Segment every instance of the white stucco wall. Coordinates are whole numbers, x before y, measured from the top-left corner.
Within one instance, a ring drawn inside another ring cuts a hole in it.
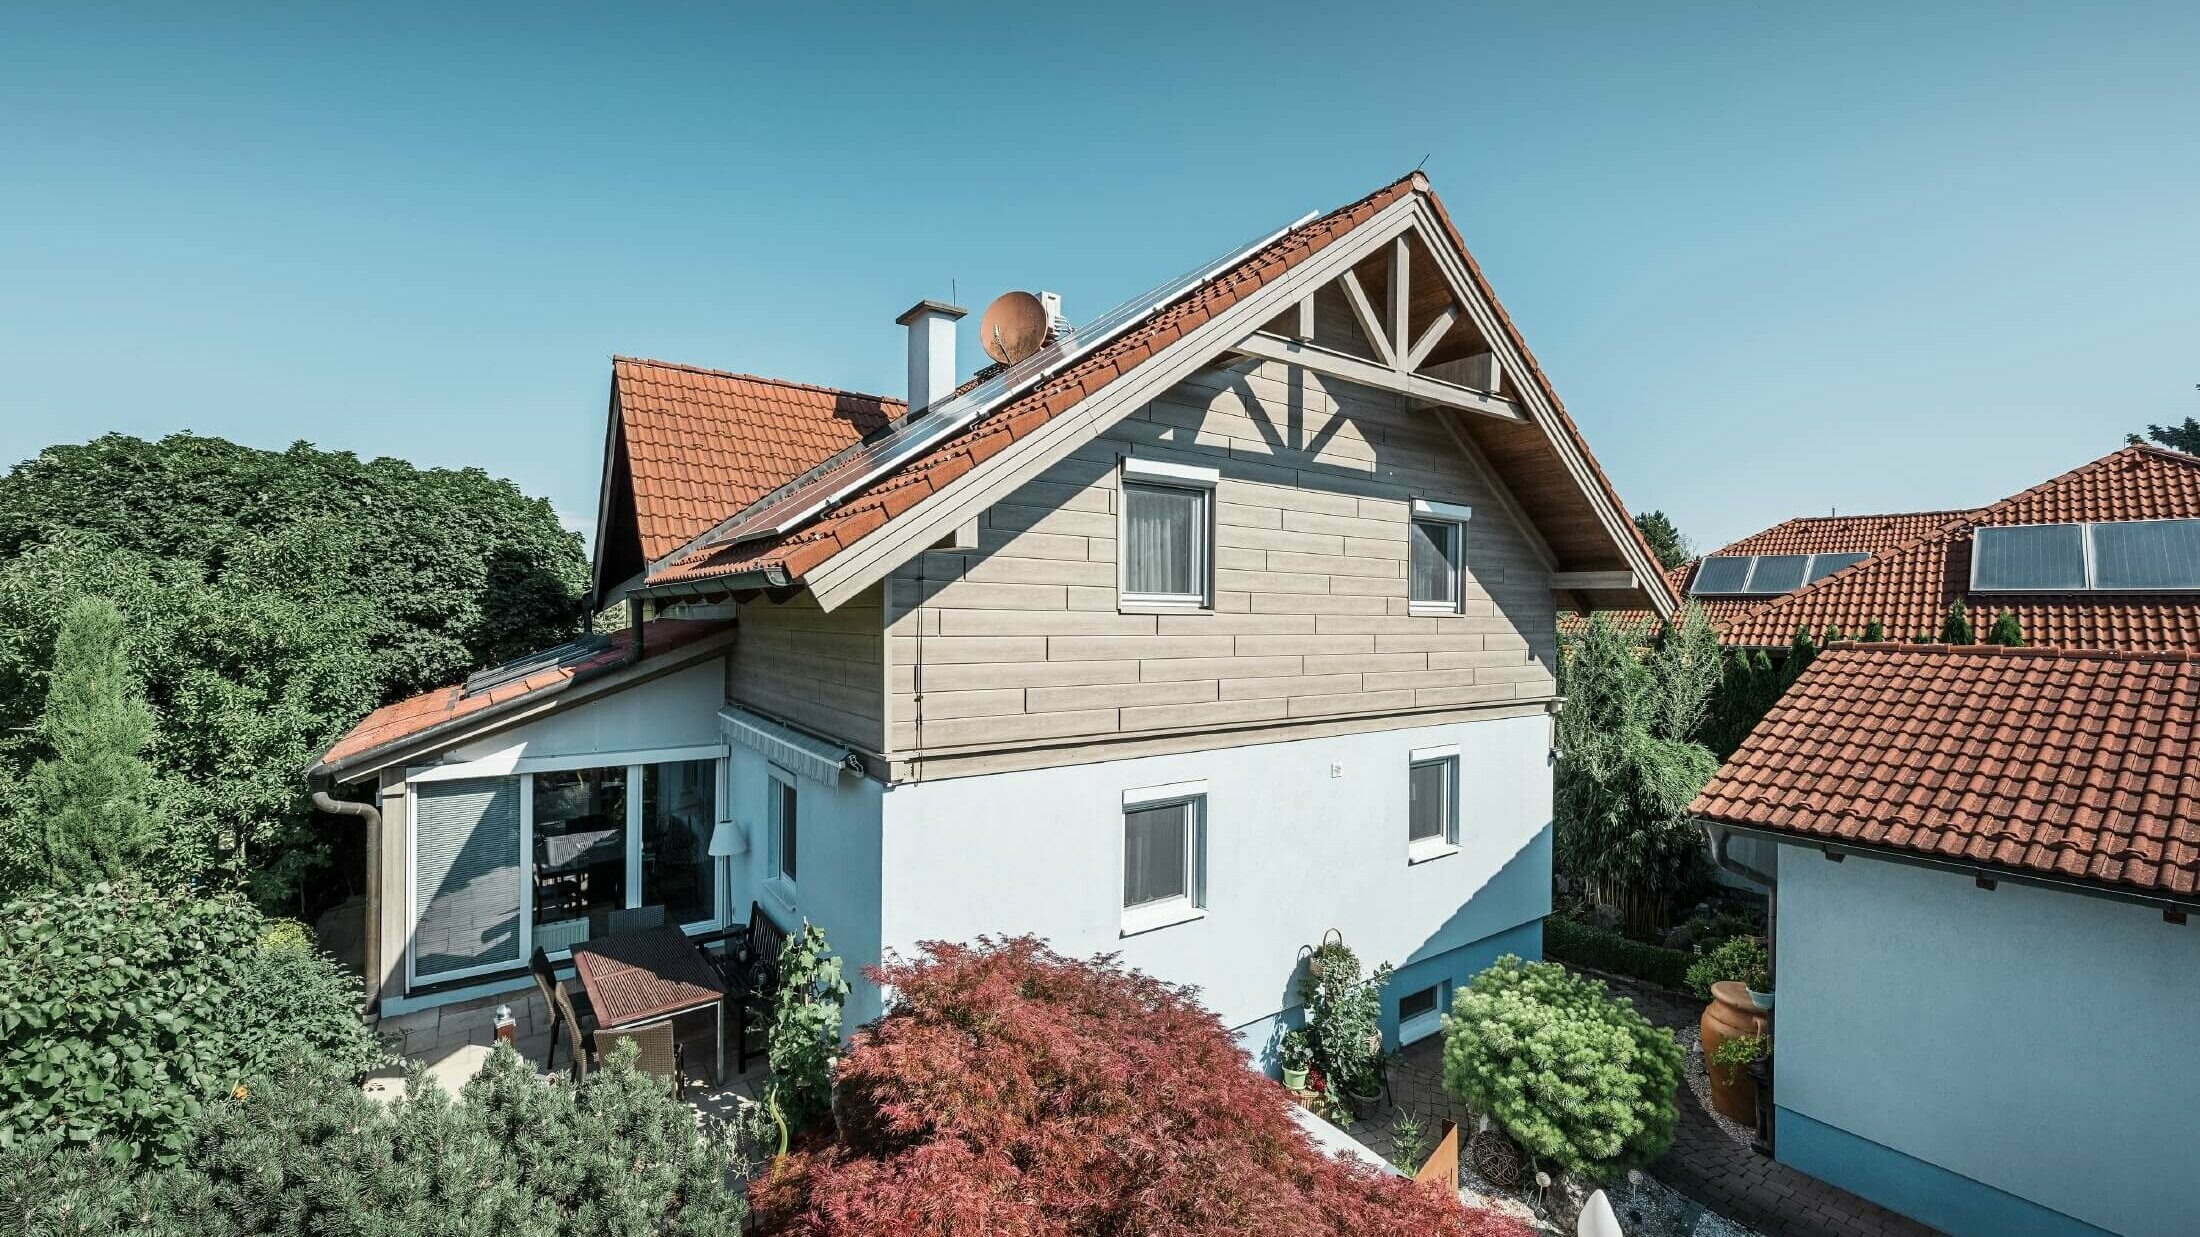
[[[1538,918],[1548,911],[1549,721],[1532,716],[1149,757],[896,786],[885,794],[882,943],[905,952],[925,939],[967,940],[982,934],[1035,933],[1073,957],[1118,950],[1132,967],[1202,988],[1205,1002],[1233,1028],[1256,1022],[1297,1003],[1292,987],[1297,951],[1335,927],[1368,964],[1428,958]],[[1123,792],[1198,779],[1207,782],[1207,916],[1125,938],[1122,932]],[[1408,751],[1455,743],[1461,752],[1459,853],[1409,867],[1406,834]]]
[[[448,752],[443,761],[472,761],[507,755],[530,759],[655,750],[716,744],[721,741],[717,714],[724,701],[723,660],[715,659],[590,701],[572,709],[478,739]]]
[[[1969,877],[1855,857],[1838,864],[1792,849],[1779,868],[1776,1094],[1781,1107],[2114,1232],[2167,1237],[2200,1223],[2200,1144],[2192,1125],[2200,1094],[2200,925],[2171,925],[2152,909],[2003,882],[1993,891],[1978,889]]]

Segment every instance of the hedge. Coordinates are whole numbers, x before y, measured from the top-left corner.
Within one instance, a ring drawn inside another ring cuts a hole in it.
[[[1687,990],[1687,971],[1694,957],[1688,952],[1636,942],[1616,932],[1605,930],[1554,915],[1544,920],[1544,952],[1547,958],[1637,979],[1671,989]]]

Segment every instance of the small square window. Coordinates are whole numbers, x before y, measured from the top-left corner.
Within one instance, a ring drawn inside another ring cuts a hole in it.
[[[1123,818],[1123,904],[1126,930],[1142,930],[1196,916],[1205,903],[1204,798],[1195,797],[1125,806]]]
[[[1409,767],[1409,794],[1408,833],[1409,851],[1416,855],[1457,845],[1457,800],[1458,760],[1455,754],[1413,761]]]
[[[1401,995],[1398,1002],[1399,1039],[1401,1044],[1410,1043],[1435,1033],[1441,1029],[1441,984]]]

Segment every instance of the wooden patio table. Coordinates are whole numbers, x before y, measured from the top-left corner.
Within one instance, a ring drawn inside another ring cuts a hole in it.
[[[590,940],[572,946],[571,958],[577,974],[593,1006],[599,1029],[628,1030],[711,1007],[716,1013],[716,1071],[713,1082],[723,1082],[725,988],[717,972],[694,943],[678,927],[664,926]]]

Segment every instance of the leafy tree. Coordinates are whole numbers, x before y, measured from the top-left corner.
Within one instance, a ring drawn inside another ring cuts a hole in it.
[[[0,1145],[49,1136],[97,1146],[112,1158],[172,1161],[188,1146],[203,1105],[249,1079],[312,1058],[346,1074],[362,1071],[382,1058],[358,1016],[363,1002],[359,980],[288,933],[277,932],[242,896],[157,892],[127,882],[75,892],[40,891],[9,902],[0,914]]]
[[[1807,626],[1799,627],[1791,643],[1780,672],[1780,687],[1783,692],[1786,686],[1796,681],[1816,657],[1818,649]]]
[[[1603,984],[1552,963],[1528,963],[1508,954],[1474,979],[1455,999],[1452,1015],[1445,1020],[1443,1070],[1445,1089],[1469,1107],[1489,1114],[1529,1153],[1598,1180],[1652,1162],[1670,1145],[1678,1122],[1674,1095],[1682,1074],[1683,1054],[1670,1032],[1649,1023],[1628,1003],[1608,996]]]
[[[2147,438],[2161,446],[2190,454],[2200,454],[2200,422],[2189,416],[2182,423],[2168,426],[2150,424],[2147,428]],[[2125,439],[2128,445],[2140,445],[2143,440],[2139,434],[2128,434]]]
[[[1939,636],[1939,643],[1955,645],[1967,645],[1974,642],[1974,635],[1964,600],[1959,597],[1949,605]]]
[[[2019,621],[2011,611],[2003,609],[1997,615],[1984,640],[1986,644],[2010,647],[2024,647],[2024,641]]]
[[[779,960],[773,1019],[768,1032],[767,1054],[779,1102],[790,1126],[799,1131],[812,1126],[830,1114],[833,1061],[840,1051],[842,1014],[849,988],[843,977],[839,959],[832,957],[824,931],[805,921],[801,932],[788,939]]]
[[[143,756],[153,734],[153,721],[129,666],[119,611],[105,599],[80,598],[67,608],[57,639],[45,710],[36,732],[51,756],[38,762],[29,773],[22,812],[0,823],[0,842],[10,853],[39,855],[39,863],[21,879],[68,889],[127,876],[152,844],[151,771]]]
[[[1663,568],[1670,570],[1686,564],[1693,555],[1691,542],[1662,510],[1655,510],[1634,516],[1634,522]]]
[[[821,1139],[780,1160],[750,1191],[758,1234],[840,1237],[909,1233],[1034,1237],[1063,1234],[1280,1235],[1284,1237],[1527,1237],[1512,1219],[1461,1206],[1454,1191],[1415,1184],[1317,1151],[1294,1125],[1285,1091],[1249,1070],[1234,1037],[1188,991],[1125,968],[1112,956],[1073,961],[1025,937],[966,945],[928,942],[917,959],[892,961],[869,974],[896,994],[893,1008],[859,1031],[838,1072],[836,1125]]]
[[[1887,637],[1884,625],[1877,619],[1872,619],[1867,623],[1861,640],[1867,643],[1877,643],[1886,641]]]
[[[682,1237],[737,1237],[745,1210],[742,1196],[727,1184],[728,1152],[658,1080],[634,1068],[636,1049],[627,1044],[582,1083],[543,1085],[516,1054],[501,1045],[456,1100],[419,1073],[388,1107],[361,1094],[348,1077],[310,1061],[281,1074],[249,1082],[208,1105],[174,1163],[150,1169],[115,1165],[88,1148],[49,1137],[0,1149],[0,1229],[33,1237],[129,1232],[155,1237],[250,1237],[296,1234],[415,1234],[442,1237],[621,1237],[660,1233]]]
[[[1646,935],[1667,926],[1674,903],[1698,889],[1706,876],[1705,846],[1684,810],[1716,769],[1716,759],[1687,732],[1673,729],[1681,720],[1702,717],[1703,700],[1674,699],[1672,693],[1709,692],[1709,682],[1699,666],[1674,664],[1693,656],[1693,640],[1662,641],[1646,658],[1601,615],[1594,615],[1561,657],[1562,690],[1569,703],[1559,716],[1560,757],[1554,786],[1555,858],[1560,869],[1586,883],[1594,900],[1620,910],[1632,934]]]
[[[1700,741],[1721,682],[1724,659],[1716,632],[1698,602],[1687,602],[1672,623],[1662,626],[1646,663],[1653,677],[1654,732],[1676,740]]]
[[[76,596],[106,598],[124,615],[125,644],[157,722],[148,757],[154,769],[155,861],[163,877],[244,880],[269,905],[289,897],[326,855],[324,835],[314,831],[302,772],[328,743],[368,710],[571,635],[585,573],[578,537],[561,527],[550,505],[478,470],[432,470],[296,445],[283,452],[253,450],[210,437],[180,434],[153,443],[120,435],[49,449],[0,477],[0,788],[20,811],[26,770],[47,753],[32,726],[46,698],[61,617]]]

